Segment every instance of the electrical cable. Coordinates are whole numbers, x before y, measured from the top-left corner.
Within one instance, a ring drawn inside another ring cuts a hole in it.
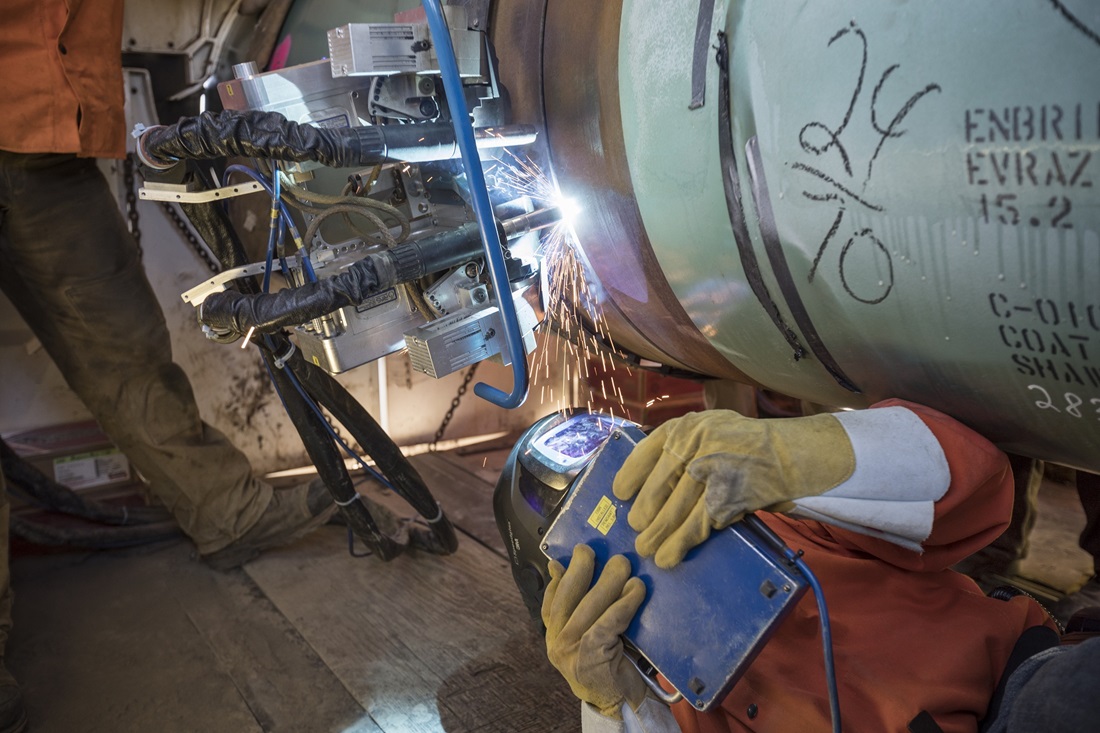
[[[457,549],[457,536],[451,522],[445,515],[415,468],[402,453],[400,449],[362,406],[342,385],[323,370],[307,361],[298,354],[293,354],[287,363],[308,393],[346,427],[381,471],[391,480],[393,489],[429,524],[430,535],[421,538],[414,528],[412,539],[430,552],[449,555]]]
[[[271,181],[256,170],[240,164],[233,164],[226,168],[224,178],[227,182],[230,174],[236,172],[242,173],[250,177],[262,186],[275,200],[279,201],[279,207],[282,218],[294,241],[302,263],[302,268],[309,282],[316,282],[317,280],[311,261],[305,251],[303,239],[287,208],[275,195],[274,185]]]
[[[322,224],[327,218],[338,213],[362,216],[376,226],[377,232],[382,238],[382,243],[391,248],[397,245],[398,241],[385,225],[379,216],[369,209],[351,204],[342,203],[329,206],[317,213],[307,228],[304,239],[307,246],[307,252],[312,250],[312,243]],[[360,234],[368,234],[355,227]]]
[[[266,294],[270,289],[270,282],[274,256],[277,244],[281,239],[281,235],[284,230],[284,223],[280,217],[279,203],[280,199],[280,177],[277,173],[273,177],[272,205],[270,214],[269,235],[265,261],[265,270],[261,290]]]
[[[286,181],[283,188],[292,197],[300,201],[329,206],[340,204],[346,204],[371,209],[389,216],[396,221],[401,229],[400,235],[396,237],[398,242],[403,241],[411,235],[411,227],[408,217],[399,209],[387,203],[373,199],[366,195],[360,196],[351,194],[352,187],[349,183],[345,185],[340,195],[325,194],[313,191]]]
[[[0,465],[5,476],[10,481],[9,490],[18,489],[43,508],[87,520],[117,526],[157,524],[171,521],[172,517],[169,511],[161,507],[139,506],[117,506],[87,499],[69,488],[51,479],[21,457],[2,440],[0,440]]]
[[[60,527],[32,521],[24,517],[12,516],[10,520],[10,527],[13,534],[29,542],[40,545],[74,547],[86,549],[116,549],[176,538],[182,533],[175,521],[168,521],[128,526],[120,526]]]
[[[272,179],[272,187],[271,191],[272,203],[271,224],[266,255],[266,269],[262,289],[265,293],[269,292],[271,271],[277,238],[276,229],[282,230],[283,222],[279,222],[277,227],[278,209],[280,205],[280,182],[282,177],[276,167]],[[340,437],[324,418],[323,414],[312,398],[308,396],[294,375],[290,373],[291,381],[306,402],[325,423],[332,438],[353,458],[358,462],[364,471],[389,488],[393,488],[387,479],[367,465]],[[273,344],[270,338],[265,337],[265,341],[269,349],[274,350]],[[268,368],[270,378],[274,386],[275,381]],[[284,410],[287,404],[283,400]],[[280,363],[280,369],[284,364]]]
[[[389,560],[401,554],[406,547],[382,531],[369,510],[365,498],[356,500],[358,493],[342,459],[327,431],[329,426],[310,409],[291,383],[287,370],[278,368],[275,362],[275,351],[267,346],[266,342],[258,345],[266,366],[288,415],[302,439],[311,460],[331,494],[347,524],[382,560]]]
[[[312,412],[307,406],[305,397],[292,388],[289,371],[281,368],[284,357],[275,357],[275,337],[265,337],[262,343],[257,343],[266,368],[286,413],[290,418],[322,480],[340,509],[349,530],[360,536],[382,559],[387,560],[401,554],[404,548],[381,531],[366,506],[361,501],[349,506],[358,494],[344,464],[329,435],[324,432],[332,429],[325,420]],[[273,208],[277,205],[285,212],[279,197],[277,180],[271,182],[254,170],[241,166],[239,170],[260,182],[272,197]],[[269,237],[267,258],[271,261],[274,257],[273,247],[279,246],[284,227],[288,223],[284,217],[280,217],[275,238]],[[287,269],[284,257],[280,255],[280,265],[285,275]],[[292,349],[292,345],[284,338],[283,343]]]
[[[813,593],[818,609],[820,620],[827,691],[830,705],[832,733],[841,733],[840,709],[832,641],[831,625],[823,591],[817,578],[803,559],[803,552],[793,550],[758,517],[751,513],[745,515],[742,521],[749,527],[776,552],[783,556],[786,561],[804,576]]]
[[[820,620],[826,680],[831,715],[832,733],[841,733],[841,724],[839,699],[832,643],[831,625],[823,591],[818,580],[800,555],[787,547],[785,554],[787,559],[803,574],[811,588],[817,604]]]
[[[355,460],[364,472],[370,475],[387,488],[394,490],[393,484],[384,476],[364,461],[338,434],[325,417],[320,407],[314,399],[305,389],[292,370],[288,371],[284,369],[291,383],[304,401],[324,424],[328,433],[335,443],[339,445],[349,457]],[[273,349],[273,345],[270,341],[270,337],[264,336],[269,348]],[[286,367],[284,363],[280,368]]]

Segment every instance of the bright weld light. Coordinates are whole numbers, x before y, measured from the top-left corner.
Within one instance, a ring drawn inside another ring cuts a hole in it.
[[[558,195],[555,202],[562,214],[561,222],[567,226],[572,226],[576,221],[583,209],[576,200],[569,197]]]

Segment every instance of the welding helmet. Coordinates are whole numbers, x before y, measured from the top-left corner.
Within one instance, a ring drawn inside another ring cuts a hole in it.
[[[580,410],[554,413],[539,420],[522,435],[510,453],[503,469],[494,494],[494,512],[497,526],[508,552],[514,579],[525,604],[535,620],[540,620],[540,610],[546,586],[549,581],[548,559],[541,550],[542,539],[568,497],[571,487],[615,428],[629,423],[621,418]]]

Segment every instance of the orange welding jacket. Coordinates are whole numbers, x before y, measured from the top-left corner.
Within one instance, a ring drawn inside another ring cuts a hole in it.
[[[824,587],[830,615],[843,730],[861,733],[903,733],[922,710],[928,712],[945,733],[974,733],[983,717],[1016,640],[1028,628],[1039,625],[1057,626],[1032,599],[1020,596],[1007,602],[986,597],[972,580],[948,567],[992,542],[1009,523],[1013,491],[1007,457],[981,436],[940,412],[895,399],[875,406],[901,405],[910,409],[930,428],[944,449],[952,479],[946,494],[936,503],[932,531],[919,554],[882,540],[820,523],[760,512],[759,516],[792,548],[804,550],[806,561]],[[816,733],[831,730],[818,612],[811,592],[805,595],[720,706],[704,715],[682,702],[672,709],[684,733],[726,733],[740,731]]]
[[[23,153],[74,153],[82,157],[125,157],[124,88],[121,68],[122,0],[4,0],[0,21],[0,138],[0,150]]]

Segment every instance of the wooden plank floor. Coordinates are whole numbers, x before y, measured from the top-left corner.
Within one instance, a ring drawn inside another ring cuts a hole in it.
[[[6,661],[24,688],[34,733],[68,733],[314,731],[338,733],[518,733],[579,731],[579,707],[565,683],[546,661],[542,641],[519,598],[491,516],[492,470],[466,460],[435,455],[415,458],[432,490],[464,533],[457,554],[445,558],[414,553],[389,562],[348,556],[345,529],[329,525],[293,547],[270,551],[241,570],[218,574],[196,560],[184,541],[125,552],[59,554],[14,558],[15,622]]]
[[[132,551],[21,556],[12,561],[16,622],[8,645],[7,664],[24,686],[34,733],[192,733],[328,732],[335,733],[565,733],[579,730],[579,707],[563,681],[546,661],[542,642],[520,601],[491,514],[492,487],[507,451],[419,455],[413,461],[462,533],[460,551],[448,558],[412,554],[387,563],[348,556],[344,529],[331,525],[292,547],[271,551],[241,570],[218,574],[196,560],[188,543],[181,541]],[[1021,575],[1067,590],[1084,578],[1089,559],[1075,544],[1083,519],[1072,487],[1047,481],[1041,493],[1039,519]]]

